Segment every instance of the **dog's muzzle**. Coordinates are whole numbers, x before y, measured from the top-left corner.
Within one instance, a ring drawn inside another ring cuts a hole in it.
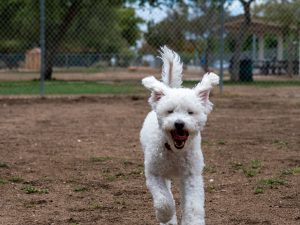
[[[178,149],[182,149],[184,146],[189,136],[189,132],[183,129],[175,129],[171,131],[171,135],[174,143],[174,146]]]

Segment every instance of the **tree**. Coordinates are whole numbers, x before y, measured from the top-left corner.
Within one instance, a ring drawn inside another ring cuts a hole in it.
[[[176,6],[174,10],[168,15],[166,19],[155,25],[150,24],[148,31],[145,35],[146,42],[156,49],[163,43],[168,45],[179,52],[186,51],[193,52],[194,50],[204,55],[204,67],[205,71],[209,71],[209,65],[211,62],[213,52],[216,50],[219,29],[221,1],[213,0],[214,1],[200,0],[192,0],[188,1],[182,2]]]
[[[194,18],[191,19],[189,27],[190,31],[195,35],[194,45],[198,52],[204,52],[204,70],[209,72],[209,65],[212,59],[212,55],[218,45],[217,42],[219,38],[220,18],[220,14],[222,5],[222,1],[212,0],[213,1],[201,0],[191,1],[190,6],[193,12]],[[225,12],[225,17],[227,17],[229,13]],[[198,41],[202,39],[202,43]]]
[[[66,51],[81,52],[99,52],[106,54],[124,52],[131,46],[135,45],[136,41],[140,37],[140,32],[137,25],[143,20],[135,16],[134,10],[129,8],[123,8],[124,1],[120,0],[100,0],[54,0],[52,1],[46,1],[46,64],[45,79],[48,80],[52,78],[54,59],[58,52]],[[39,1],[15,0],[3,0],[0,4],[0,41],[0,50],[9,52],[12,51],[24,51],[27,49],[38,45],[39,41],[39,7]]]

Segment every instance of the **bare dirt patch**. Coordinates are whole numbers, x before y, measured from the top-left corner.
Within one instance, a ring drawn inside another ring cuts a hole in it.
[[[0,224],[7,225],[57,224],[61,225],[90,224],[108,225],[115,224],[147,224],[152,225],[156,224],[151,197],[145,186],[143,171],[143,156],[139,143],[139,132],[144,118],[149,109],[146,97],[98,97],[42,99],[0,99]],[[295,88],[284,88],[276,90],[265,88],[249,89],[245,92],[236,88],[227,90],[223,96],[215,94],[212,99],[215,104],[215,108],[203,133],[203,141],[202,146],[206,162],[205,177],[206,201],[206,218],[208,225],[237,225],[248,224],[295,225],[300,223],[300,195],[299,191],[300,179],[299,169],[300,165],[300,103]],[[179,194],[175,196],[179,207]]]

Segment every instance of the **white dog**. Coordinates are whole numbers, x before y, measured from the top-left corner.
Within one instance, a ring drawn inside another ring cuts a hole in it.
[[[179,56],[165,46],[161,48],[161,58],[163,62],[162,77],[162,83],[152,76],[143,79],[142,84],[152,92],[149,102],[153,110],[148,114],[144,122],[140,135],[140,139],[144,152],[145,173],[147,186],[153,197],[155,211],[157,219],[161,224],[173,225],[177,224],[175,204],[171,190],[171,178],[179,178],[182,201],[181,200],[182,212],[182,220],[181,225],[205,225],[204,198],[204,188],[202,174],[204,163],[203,157],[200,145],[201,141],[200,133],[205,125],[208,115],[212,109],[212,104],[209,100],[209,94],[214,85],[218,84],[219,78],[216,74],[210,73],[205,74],[201,83],[192,89],[182,88],[182,64]]]

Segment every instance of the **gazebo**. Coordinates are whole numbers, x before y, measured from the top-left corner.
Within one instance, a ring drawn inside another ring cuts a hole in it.
[[[283,62],[284,42],[284,32],[286,28],[279,24],[271,21],[266,21],[261,18],[253,17],[255,18],[251,18],[251,23],[248,31],[253,35],[254,39],[258,38],[258,55],[256,55],[256,51],[254,51],[255,56],[253,57],[260,62],[265,62],[265,41],[264,36],[271,33],[277,37],[277,49],[276,62]],[[244,15],[238,15],[240,16],[233,17],[225,21],[224,26],[227,31],[235,33],[239,32],[240,28],[244,23]],[[299,56],[298,65],[299,67],[300,55],[300,43],[299,45]],[[292,30],[296,30],[296,27],[288,27]],[[298,73],[300,73],[300,70],[298,66]]]

